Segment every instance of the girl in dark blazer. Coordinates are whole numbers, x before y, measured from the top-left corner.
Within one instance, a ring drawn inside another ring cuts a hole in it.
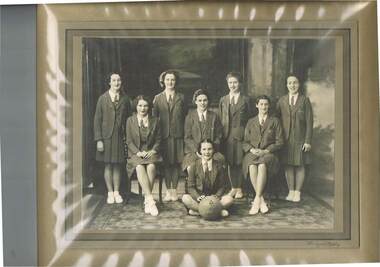
[[[233,198],[229,195],[224,195],[228,189],[228,178],[223,162],[213,159],[214,151],[214,147],[213,142],[209,139],[205,139],[200,142],[198,148],[198,152],[201,156],[201,158],[197,159],[192,165],[189,172],[188,189],[189,194],[183,194],[182,201],[189,210],[189,215],[199,215],[198,210],[200,201],[207,196],[213,195],[220,199],[220,201],[223,207],[221,214],[224,218],[229,215],[227,209],[233,204]]]
[[[192,102],[196,104],[196,109],[189,112],[185,120],[185,137],[184,141],[185,145],[185,156],[181,167],[188,172],[190,167],[195,161],[201,157],[197,150],[201,141],[205,139],[210,139],[214,144],[216,150],[214,156],[215,160],[221,160],[224,164],[224,157],[218,150],[222,135],[222,127],[218,115],[212,111],[208,110],[209,96],[205,90],[200,89],[195,91]]]
[[[125,161],[124,142],[125,123],[127,117],[131,112],[131,107],[130,100],[121,90],[121,79],[120,75],[116,73],[112,73],[109,77],[109,90],[99,97],[96,107],[94,119],[94,139],[96,142],[97,151],[96,152],[96,160],[106,163],[104,173],[105,181],[108,192],[107,202],[108,204],[117,203],[122,203],[123,200],[119,193],[121,174],[121,167]]]
[[[141,95],[134,100],[137,113],[128,118],[126,131],[128,151],[127,167],[127,171],[129,178],[136,171],[138,181],[144,193],[145,199],[144,203],[145,207],[145,213],[151,214],[153,216],[157,216],[158,212],[152,193],[154,182],[156,175],[156,164],[163,161],[159,153],[161,140],[160,124],[158,118],[154,117],[148,115],[150,104],[147,98]]]
[[[234,72],[229,72],[226,77],[227,82],[230,93],[220,99],[219,108],[221,121],[223,129],[223,144],[224,154],[228,167],[228,172],[232,187],[231,191],[228,193],[233,197],[238,198],[242,198],[243,196],[241,188],[242,182],[242,171],[243,151],[242,144],[244,136],[244,131],[246,124],[252,113],[249,98],[241,94],[240,90],[242,81],[240,73]]]
[[[269,116],[268,112],[270,104],[269,96],[263,95],[257,98],[256,103],[256,107],[259,111],[257,116],[249,120],[245,129],[243,148],[246,154],[243,161],[243,166],[244,178],[249,174],[251,182],[256,193],[256,195],[251,208],[249,214],[253,215],[259,212],[264,213],[268,212],[268,207],[263,196],[264,189],[267,181],[267,177],[277,173],[279,164],[276,153],[283,145],[283,135],[280,121],[275,117]]]
[[[165,182],[167,191],[163,201],[178,201],[177,191],[176,190],[181,169],[180,165],[183,160],[184,150],[183,152],[184,140],[184,116],[185,112],[184,95],[175,91],[179,81],[179,77],[176,71],[169,70],[162,73],[159,78],[160,86],[165,89],[163,92],[155,96],[153,102],[153,115],[159,117],[160,121],[162,141],[162,154],[164,161],[164,166]]]
[[[289,191],[289,193],[285,200],[296,202],[299,202],[301,191],[305,177],[305,164],[310,164],[311,162],[310,152],[313,127],[313,113],[311,104],[309,98],[299,93],[300,84],[298,78],[291,74],[287,79],[288,94],[280,98],[277,104],[277,110],[281,119],[282,125],[284,132],[286,146],[284,152],[283,161],[285,165],[285,173]]]

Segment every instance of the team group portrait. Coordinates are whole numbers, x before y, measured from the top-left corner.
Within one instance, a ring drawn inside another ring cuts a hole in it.
[[[228,229],[251,229],[255,231],[274,229],[332,229],[334,225],[334,152],[336,65],[334,39],[272,39],[258,37],[247,39],[181,39],[85,38],[83,42],[83,76],[83,192],[92,198],[96,206],[86,228],[100,230],[117,230]]]

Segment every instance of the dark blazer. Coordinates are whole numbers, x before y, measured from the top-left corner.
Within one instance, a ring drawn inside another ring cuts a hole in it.
[[[232,116],[230,120],[230,112],[229,107],[230,99],[229,94],[221,98],[219,104],[219,109],[221,121],[223,129],[223,137],[226,138],[231,134],[234,138],[241,141],[244,137],[244,131],[246,124],[248,120],[252,115],[252,109],[250,103],[249,97],[240,94],[236,107],[235,111]],[[229,131],[231,125],[231,133]]]
[[[169,137],[169,135],[178,138],[183,138],[184,134],[184,124],[183,126],[185,112],[184,95],[180,93],[176,92],[173,100],[174,104],[173,105],[172,110],[170,110],[169,105],[166,98],[165,92],[161,92],[161,93],[155,96],[153,102],[153,107],[152,111],[153,115],[160,118],[161,134],[162,138],[165,139]]]
[[[128,118],[127,122],[126,133],[126,140],[128,148],[128,154],[133,155],[140,151],[140,138],[139,127],[136,113]],[[154,150],[157,152],[159,152],[161,140],[161,135],[159,119],[155,117],[149,116],[148,119],[149,123],[148,130],[147,146],[150,150]]]
[[[211,187],[211,194],[221,197],[227,191],[229,183],[228,177],[226,171],[221,162],[213,160],[212,166],[213,165],[212,169],[210,173]],[[201,195],[205,194],[203,186],[203,180],[205,179],[205,175],[203,170],[202,161],[201,159],[198,159],[190,170],[188,180],[188,191],[192,198],[197,199]]]
[[[313,116],[312,107],[309,98],[303,95],[299,94],[294,108],[296,110],[291,114],[289,102],[289,95],[282,96],[279,100],[277,104],[277,111],[281,120],[285,139],[288,140],[289,138],[290,129],[291,125],[294,130],[295,136],[295,141],[298,143],[306,143],[311,144],[313,128]]]
[[[186,117],[185,122],[185,140],[184,138],[185,146],[185,153],[197,152],[198,145],[201,141],[201,130],[199,122],[199,117],[196,109],[190,111]],[[222,137],[222,128],[221,123],[217,115],[208,109],[206,119],[206,127],[205,131],[209,136],[208,138],[212,140],[216,148],[219,145]]]
[[[280,121],[277,117],[268,116],[262,127],[260,127],[259,119],[258,115],[248,121],[245,131],[243,146],[243,150],[248,153],[251,148],[262,149],[267,149],[272,153],[278,151],[282,146],[284,142],[283,139],[283,133]]]
[[[108,139],[112,136],[116,120],[121,122],[122,131],[124,132],[126,119],[131,113],[131,101],[129,97],[121,92],[120,93],[120,99],[115,111],[114,105],[111,100],[108,90],[100,96],[97,103],[96,108],[94,119],[94,141]]]

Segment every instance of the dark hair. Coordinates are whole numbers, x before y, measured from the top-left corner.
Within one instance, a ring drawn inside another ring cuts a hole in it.
[[[151,108],[151,102],[149,97],[142,95],[138,95],[133,101],[133,105],[136,111],[137,106],[139,101],[142,100],[146,101],[148,103],[149,111]]]
[[[105,78],[105,81],[108,86],[110,82],[110,80],[112,75],[115,74],[119,75],[119,76],[121,80],[122,81],[123,81],[122,74],[121,76],[120,72],[116,71],[110,71],[112,72],[108,72]]]
[[[226,80],[228,81],[228,79],[232,77],[236,78],[239,82],[240,83],[244,82],[243,81],[242,76],[240,72],[236,72],[232,71],[233,72],[229,72],[226,76]]]
[[[261,95],[257,97],[256,100],[256,104],[258,104],[260,100],[262,100],[263,99],[268,101],[268,102],[270,106],[271,102],[270,98],[266,95]]]
[[[196,98],[200,95],[205,95],[210,102],[210,98],[208,92],[203,89],[199,89],[195,91],[193,95],[193,99],[192,100],[194,104],[196,100]]]
[[[161,88],[165,88],[164,80],[166,75],[169,74],[171,74],[175,76],[175,81],[176,79],[175,86],[178,86],[179,82],[179,73],[175,70],[167,70],[163,72],[162,72],[159,77],[159,83],[161,87]]]
[[[208,143],[212,144],[213,149],[215,150],[215,145],[211,139],[207,138],[208,139],[203,139],[198,145],[198,146],[197,150],[199,154],[202,153],[200,152],[202,143]]]

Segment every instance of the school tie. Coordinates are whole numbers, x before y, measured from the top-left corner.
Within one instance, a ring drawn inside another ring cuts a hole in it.
[[[291,97],[291,106],[294,106],[295,104],[295,97],[293,94]]]
[[[206,121],[204,114],[203,112],[201,115],[201,121],[205,123]]]
[[[140,128],[145,128],[145,126],[143,122],[143,119],[140,119]]]
[[[210,171],[208,167],[208,163],[207,161],[204,165],[205,180],[204,183],[204,190],[210,190],[211,185],[210,178]]]
[[[263,126],[264,122],[265,122],[263,117],[260,121],[260,126]]]
[[[235,97],[233,96],[232,95],[230,104],[233,105],[235,104]]]

